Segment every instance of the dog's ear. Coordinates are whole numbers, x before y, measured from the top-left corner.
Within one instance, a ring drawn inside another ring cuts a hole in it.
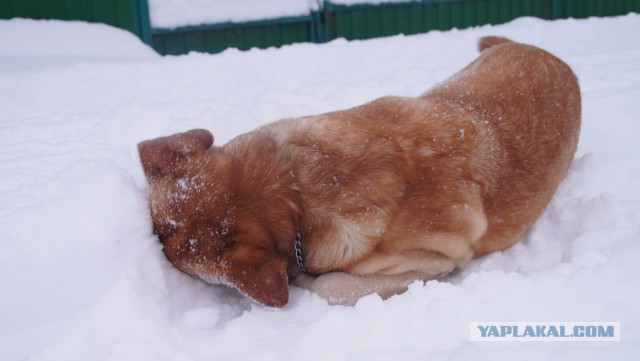
[[[289,295],[288,288],[288,278],[286,270],[287,263],[273,251],[251,245],[236,245],[225,253],[222,258],[223,270],[226,280],[244,294],[262,304],[271,307],[282,307],[287,304]]]
[[[181,165],[184,161],[195,154],[205,151],[211,147],[214,140],[213,136],[209,131],[202,129],[194,129],[186,132],[144,141],[138,144],[138,149],[141,162],[146,176],[151,180],[170,175],[175,175],[182,168]]]

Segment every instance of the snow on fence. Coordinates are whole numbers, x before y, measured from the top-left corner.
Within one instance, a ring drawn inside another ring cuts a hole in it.
[[[318,11],[320,4],[315,0],[188,0],[148,0],[150,23],[154,28],[173,29],[181,27],[226,23],[243,23],[261,20],[307,16],[313,11]]]
[[[504,23],[521,16],[531,16],[548,19],[622,15],[631,12],[640,12],[640,0],[334,0],[328,1],[312,0],[65,0],[0,0],[0,18],[22,17],[40,19],[83,20],[93,22],[102,22],[132,31],[161,54],[183,54],[192,51],[216,53],[230,47],[246,50],[255,47],[264,48],[300,42],[325,42],[336,38],[363,39],[400,34],[413,34],[437,30],[460,29],[479,25]]]

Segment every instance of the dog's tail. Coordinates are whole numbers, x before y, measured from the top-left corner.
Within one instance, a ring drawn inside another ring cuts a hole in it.
[[[513,42],[513,41],[509,39],[504,37],[492,36],[486,36],[481,38],[480,38],[478,42],[478,48],[479,52],[481,52],[487,49],[500,44]]]

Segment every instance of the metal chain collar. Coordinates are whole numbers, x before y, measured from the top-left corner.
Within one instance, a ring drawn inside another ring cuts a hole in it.
[[[300,270],[304,273],[308,273],[307,269],[305,268],[304,263],[302,251],[302,242],[301,235],[299,231],[297,231],[296,234],[294,246],[296,262]]]

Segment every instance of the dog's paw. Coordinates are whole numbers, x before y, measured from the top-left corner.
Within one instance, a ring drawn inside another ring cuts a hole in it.
[[[307,274],[301,274],[296,277],[296,278],[292,280],[291,285],[302,288],[306,289],[310,289],[311,285],[316,278]]]
[[[361,297],[374,292],[355,287],[356,276],[347,273],[339,272],[332,272],[315,277],[304,274],[298,276],[291,284],[308,290],[313,293],[318,295],[328,301],[329,304],[336,305],[354,305]]]

